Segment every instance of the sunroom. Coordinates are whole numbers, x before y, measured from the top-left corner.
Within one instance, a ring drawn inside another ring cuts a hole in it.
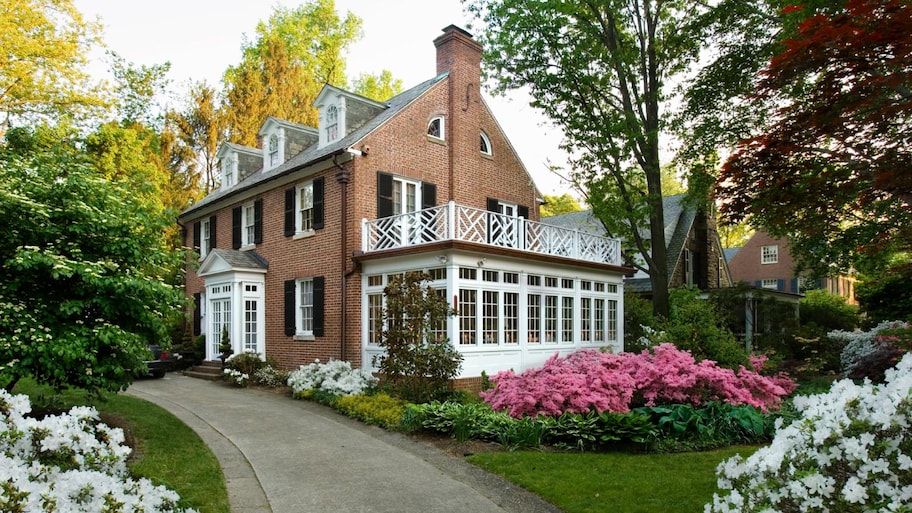
[[[518,371],[539,366],[555,353],[566,354],[583,348],[604,349],[616,352],[623,351],[623,276],[631,270],[620,265],[620,241],[573,230],[549,226],[507,213],[450,204],[362,223],[362,254],[358,257],[362,271],[362,363],[369,368],[383,349],[378,345],[382,332],[383,290],[391,278],[404,272],[422,270],[431,276],[430,286],[445,296],[457,312],[440,330],[464,356],[460,378],[470,378],[510,369]]]

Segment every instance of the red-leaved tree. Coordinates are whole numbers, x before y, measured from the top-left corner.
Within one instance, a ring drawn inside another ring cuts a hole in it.
[[[912,4],[905,0],[850,0],[840,12],[831,15],[815,14],[799,24],[797,36],[784,42],[784,50],[773,59],[757,84],[757,101],[773,101],[782,106],[762,134],[744,140],[723,167],[716,189],[724,215],[733,220],[746,219],[778,236],[791,236],[801,264],[817,270],[834,264],[846,269],[863,253],[868,257],[912,249],[912,85]],[[802,9],[793,5],[788,11]]]

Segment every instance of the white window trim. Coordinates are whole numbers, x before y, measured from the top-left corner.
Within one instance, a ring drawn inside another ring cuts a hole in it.
[[[766,245],[761,247],[761,264],[778,264],[778,245]]]
[[[484,141],[487,151],[482,150],[480,149],[481,154],[487,156],[493,156],[493,150],[490,139],[485,133],[484,131],[480,131],[480,142]]]
[[[204,259],[211,250],[211,232],[210,219],[207,218],[200,221],[200,245],[199,250],[200,260]]]
[[[295,331],[294,340],[298,340],[311,341],[316,339],[312,329],[308,331],[303,329],[304,320],[303,315],[303,307],[305,306],[302,301],[302,288],[305,283],[311,283],[311,316],[310,320],[312,328],[314,319],[313,318],[314,309],[313,300],[313,277],[303,278],[295,280]]]
[[[778,290],[778,279],[761,279],[761,288],[771,290]]]
[[[229,188],[235,184],[234,161],[233,159],[227,157],[221,161],[221,172],[222,174],[220,187]]]
[[[295,201],[294,206],[295,224],[295,232],[294,239],[305,238],[314,235],[315,231],[313,227],[313,181],[309,181],[298,185],[295,189]],[[310,206],[311,214],[311,228],[305,230],[302,227],[302,215],[301,200],[302,192],[309,187],[311,202]]]
[[[241,208],[241,250],[246,250],[255,248],[255,209],[254,202],[244,204]],[[249,232],[248,228],[253,228]]]
[[[427,127],[427,137],[432,140],[441,141],[446,140],[445,117],[441,115],[438,116],[435,116],[429,120]],[[439,136],[431,135],[430,130],[431,125],[439,119]]]

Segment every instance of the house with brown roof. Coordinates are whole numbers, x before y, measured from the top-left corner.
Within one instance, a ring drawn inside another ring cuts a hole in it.
[[[220,149],[221,186],[180,215],[180,223],[186,228],[185,245],[197,249],[199,261],[189,262],[185,282],[187,294],[195,299],[193,331],[206,337],[206,359],[217,359],[221,332],[227,332],[234,352],[252,352],[273,358],[287,370],[317,360],[341,359],[369,369],[380,348],[385,287],[391,278],[412,270],[426,271],[458,313],[440,330],[464,356],[461,378],[473,379],[507,369],[521,370],[537,366],[555,353],[567,353],[583,348],[623,349],[623,276],[632,270],[622,266],[619,241],[573,229],[541,224],[538,214],[540,192],[480,93],[481,46],[466,31],[451,25],[435,40],[437,75],[382,103],[328,85],[314,102],[319,111],[318,127],[305,127],[274,118],[264,120],[257,149],[227,144]]]

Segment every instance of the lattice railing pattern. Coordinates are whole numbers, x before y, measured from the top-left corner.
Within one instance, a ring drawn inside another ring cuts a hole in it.
[[[362,220],[362,250],[368,252],[414,246],[445,240],[455,240],[509,248],[543,254],[618,265],[620,264],[620,244],[617,240],[569,229],[547,225],[511,216],[460,205],[451,202],[446,205],[370,221]]]

